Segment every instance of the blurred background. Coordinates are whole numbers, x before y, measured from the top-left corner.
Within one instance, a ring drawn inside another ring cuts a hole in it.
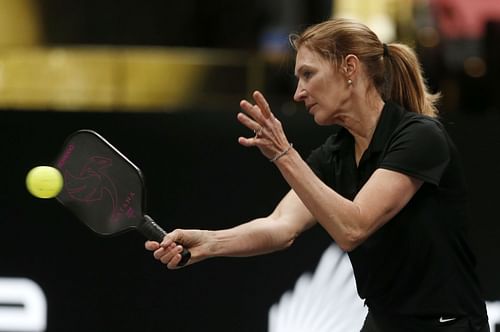
[[[281,176],[258,152],[239,147],[236,137],[250,134],[235,120],[239,102],[257,88],[264,92],[295,146],[304,157],[327,137],[329,128],[318,128],[292,97],[296,85],[293,73],[294,55],[288,45],[288,34],[332,17],[356,18],[371,27],[385,42],[402,41],[416,48],[431,89],[442,92],[441,117],[461,152],[470,189],[471,209],[470,241],[478,260],[478,271],[488,302],[500,301],[500,225],[498,214],[500,123],[500,2],[496,0],[335,0],[172,1],[160,0],[0,0],[0,126],[1,170],[7,185],[0,193],[0,331],[267,331],[269,310],[304,272],[312,271],[331,240],[318,226],[305,234],[289,250],[257,258],[239,259],[220,258],[178,271],[168,271],[143,250],[143,237],[133,232],[109,239],[97,237],[53,200],[36,200],[25,190],[24,177],[31,167],[52,163],[68,134],[83,128],[94,129],[107,138],[141,168],[146,177],[148,213],[167,230],[190,227],[212,229],[232,226],[269,212],[288,188]]]

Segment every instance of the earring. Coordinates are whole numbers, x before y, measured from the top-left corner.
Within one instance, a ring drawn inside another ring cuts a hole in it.
[[[347,82],[350,86],[351,85],[353,84],[353,81],[350,79],[348,79]]]

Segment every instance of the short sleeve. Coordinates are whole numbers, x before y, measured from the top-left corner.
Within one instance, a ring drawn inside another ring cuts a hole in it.
[[[439,185],[442,175],[450,160],[450,150],[448,137],[443,127],[437,121],[427,118],[421,118],[410,121],[396,131],[386,147],[385,154],[378,167],[396,171],[435,185]]]

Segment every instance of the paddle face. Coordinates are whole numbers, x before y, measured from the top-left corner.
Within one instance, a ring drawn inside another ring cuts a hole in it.
[[[80,130],[71,135],[65,143],[60,154],[54,164],[62,173],[64,180],[64,188],[56,198],[83,222],[95,232],[102,235],[109,235],[121,232],[136,227],[144,221],[143,212],[144,181],[139,169],[101,136],[91,130]]]

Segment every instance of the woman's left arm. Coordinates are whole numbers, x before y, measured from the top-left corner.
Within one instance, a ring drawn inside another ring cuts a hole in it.
[[[401,173],[381,168],[377,169],[352,201],[343,197],[325,184],[315,175],[306,163],[295,150],[291,150],[288,154],[275,162],[283,176],[303,202],[317,220],[343,250],[350,251],[354,249],[368,238],[373,233],[397,214],[410,200],[422,185],[423,181],[411,177]]]

